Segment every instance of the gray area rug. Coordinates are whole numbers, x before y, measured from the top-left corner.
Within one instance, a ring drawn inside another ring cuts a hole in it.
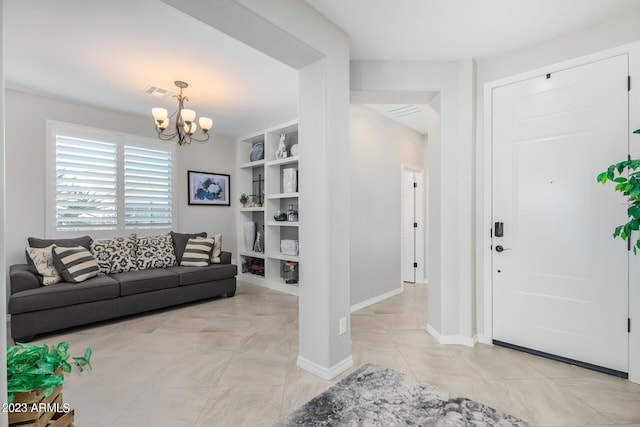
[[[275,427],[296,426],[528,426],[524,421],[471,400],[451,395],[430,384],[413,381],[403,374],[396,371],[368,363],[323,393],[317,396],[276,424]]]

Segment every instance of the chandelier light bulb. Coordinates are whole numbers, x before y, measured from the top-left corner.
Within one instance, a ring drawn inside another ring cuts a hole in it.
[[[183,109],[181,112],[181,116],[184,122],[190,123],[195,121],[196,114],[194,110],[188,109]]]
[[[152,115],[154,119],[158,124],[168,117],[168,112],[166,109],[162,108],[152,108]]]
[[[205,117],[200,117],[199,120],[199,124],[201,128],[205,133],[209,131],[211,128],[213,123],[212,119]]]
[[[169,120],[166,116],[162,121],[161,120],[157,127],[162,130],[166,129],[168,127],[169,123]]]
[[[190,124],[185,123],[183,126],[185,133],[191,136],[192,135],[196,132],[197,128],[197,126],[195,122],[188,123]]]

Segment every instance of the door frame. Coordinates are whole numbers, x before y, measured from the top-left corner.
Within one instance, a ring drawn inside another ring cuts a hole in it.
[[[418,261],[418,266],[415,275],[415,284],[426,284],[426,274],[425,237],[426,223],[427,219],[425,215],[425,200],[427,200],[426,191],[425,169],[409,163],[402,162],[401,166],[400,177],[401,187],[400,191],[403,191],[404,179],[404,172],[412,172],[421,174],[421,178],[418,183],[418,190],[423,190],[415,192],[415,218],[419,219],[415,235],[415,257]],[[400,236],[401,242],[401,279],[404,284],[404,262],[403,237],[402,233],[403,229],[404,207],[404,203],[401,203],[400,228],[401,232]]]
[[[492,227],[492,174],[493,170],[492,157],[492,123],[493,119],[492,108],[493,101],[492,94],[495,88],[515,83],[538,76],[560,71],[620,55],[628,54],[629,74],[632,80],[631,91],[629,98],[629,142],[631,157],[640,158],[640,142],[637,135],[632,135],[633,130],[640,128],[640,97],[636,95],[640,90],[640,41],[611,49],[576,58],[490,82],[484,84],[483,98],[484,124],[482,146],[478,148],[476,156],[477,176],[476,194],[478,218],[476,234],[476,246],[477,264],[476,277],[479,284],[476,295],[478,299],[477,321],[479,326],[477,338],[480,343],[491,344],[493,339],[493,299],[492,256],[490,231]],[[630,255],[629,266],[629,316],[632,320],[632,327],[629,336],[628,356],[629,360],[629,380],[640,384],[640,255],[636,256]]]

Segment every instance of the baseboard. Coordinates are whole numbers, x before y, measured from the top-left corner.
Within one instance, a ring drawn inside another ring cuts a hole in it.
[[[477,340],[479,343],[486,344],[492,344],[492,340],[486,336],[484,335],[477,335]]]
[[[434,328],[429,324],[427,324],[426,330],[438,343],[446,345],[463,345],[469,347],[474,347],[478,339],[477,334],[472,337],[468,337],[457,335],[442,335]]]
[[[350,310],[352,314],[353,313],[362,309],[375,304],[392,297],[399,294],[403,292],[404,286],[402,283],[401,287],[364,301],[351,306]]]
[[[330,380],[336,377],[343,372],[353,366],[353,362],[352,355],[337,364],[329,368],[326,368],[308,360],[298,355],[297,360],[297,366],[325,380]]]

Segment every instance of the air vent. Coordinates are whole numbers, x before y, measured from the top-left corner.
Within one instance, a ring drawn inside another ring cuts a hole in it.
[[[169,97],[175,94],[171,91],[170,90],[159,87],[158,86],[150,85],[144,91],[145,93],[158,97]]]
[[[419,113],[423,111],[421,108],[414,105],[405,105],[405,106],[394,108],[390,110],[388,110],[388,114],[389,114],[395,117],[399,117],[406,116]]]

